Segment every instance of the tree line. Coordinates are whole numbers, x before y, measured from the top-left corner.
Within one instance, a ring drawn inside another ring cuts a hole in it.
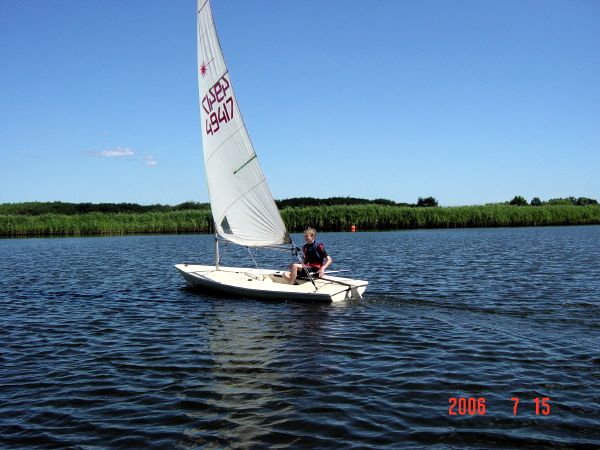
[[[419,197],[416,203],[397,202],[387,199],[379,198],[372,200],[362,198],[348,197],[330,197],[325,199],[310,197],[299,197],[281,200],[274,200],[280,210],[289,207],[299,208],[325,206],[340,206],[363,205],[379,205],[386,206],[409,207],[419,207],[438,206],[437,200],[433,197]]]
[[[0,204],[0,214],[9,215],[34,215],[52,214],[75,215],[94,213],[139,213],[185,211],[190,210],[208,210],[210,207],[209,203],[204,203],[189,201],[174,206],[161,204],[141,205],[133,203],[73,203],[56,201],[54,202],[36,202],[8,203]],[[290,207],[298,208],[320,206],[378,205],[389,206],[422,207],[437,206],[437,201],[433,197],[419,198],[416,204],[402,203],[382,198],[373,200],[351,197],[332,197],[323,199],[311,197],[301,197],[274,201],[279,209],[284,209]]]
[[[0,214],[7,215],[29,215],[33,216],[47,214],[76,215],[94,213],[137,213],[164,212],[194,210],[205,210],[209,209],[209,204],[190,201],[173,206],[157,204],[151,205],[141,205],[133,203],[72,203],[55,201],[57,202],[36,202],[8,203],[0,204]]]
[[[584,197],[577,197],[572,196],[563,198],[555,198],[543,201],[538,197],[533,197],[529,203],[527,201],[524,196],[517,195],[513,199],[505,203],[508,204],[518,206],[535,206],[550,205],[561,206],[559,205],[568,206],[573,206],[571,205],[579,206],[598,205],[598,201],[595,199]]]
[[[141,205],[134,203],[73,203],[56,201],[54,202],[29,202],[0,204],[0,215],[23,215],[34,216],[48,214],[75,215],[94,213],[104,213],[108,214],[123,213],[133,214],[182,211],[210,211],[209,203],[189,201],[174,205],[155,204],[151,205]],[[372,200],[353,197],[331,197],[322,199],[313,197],[301,197],[279,200],[274,200],[281,211],[287,208],[299,208],[370,205],[396,207],[438,207],[438,201],[433,197],[428,197],[419,197],[415,203],[396,202],[392,200],[380,198]],[[579,206],[598,205],[598,201],[592,198],[571,196],[562,198],[553,198],[543,202],[539,197],[533,197],[529,202],[522,196],[518,195],[509,201],[499,204],[518,206]]]
[[[73,203],[56,201],[54,202],[29,202],[0,204],[0,215],[25,215],[34,216],[48,214],[75,215],[94,213],[105,213],[109,214],[122,213],[136,214],[147,213],[186,211],[208,211],[210,207],[209,203],[189,201],[174,205],[155,204],[151,205],[141,205],[134,203]],[[438,201],[433,197],[419,197],[415,203],[396,202],[392,200],[380,198],[372,200],[353,197],[331,197],[327,198],[301,197],[279,200],[275,201],[279,209],[321,207],[370,205],[396,207],[438,207]],[[558,206],[579,206],[598,205],[598,201],[592,198],[571,196],[562,198],[553,198],[543,202],[539,197],[533,197],[529,202],[522,196],[518,195],[509,201],[500,204],[519,206],[541,206],[545,205]]]

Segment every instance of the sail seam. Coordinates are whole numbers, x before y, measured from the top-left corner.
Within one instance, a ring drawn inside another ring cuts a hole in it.
[[[214,23],[215,22],[211,23],[210,28],[208,28],[200,35],[200,41],[204,40],[206,35],[209,33],[211,27],[212,28],[214,28],[216,34],[216,27]]]
[[[266,182],[266,178],[263,176],[258,182],[245,191],[239,196],[230,203],[227,207],[223,209],[223,216],[226,216],[229,209],[245,196],[246,194],[254,189],[260,185]]]
[[[243,122],[242,125],[236,130],[226,139],[217,147],[213,150],[213,151],[208,157],[205,162],[206,164],[219,150],[224,145],[231,139],[238,134],[241,130],[245,128],[245,124]]]

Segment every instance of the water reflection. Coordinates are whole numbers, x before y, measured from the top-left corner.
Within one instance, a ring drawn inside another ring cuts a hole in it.
[[[210,360],[205,378],[196,386],[188,384],[181,394],[181,400],[178,404],[181,411],[193,418],[198,425],[185,431],[187,443],[213,442],[216,435],[220,444],[244,446],[255,445],[264,441],[264,436],[272,434],[275,426],[283,425],[298,415],[296,397],[300,388],[309,384],[310,380],[299,382],[297,368],[309,366],[320,367],[318,352],[309,350],[314,346],[314,339],[322,337],[328,318],[328,308],[318,305],[299,305],[279,303],[277,309],[265,314],[264,307],[271,308],[273,303],[244,299],[203,296],[199,301],[205,302],[199,315],[197,339],[199,348],[205,348]],[[302,360],[289,357],[300,352],[304,353]],[[306,308],[313,312],[308,315]]]

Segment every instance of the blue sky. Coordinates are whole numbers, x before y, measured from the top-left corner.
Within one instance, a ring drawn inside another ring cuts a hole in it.
[[[572,195],[600,198],[600,2],[592,0],[455,1],[345,0],[317,1],[213,0],[213,12],[240,107],[274,196],[278,199],[300,196],[349,196],[413,202],[420,196],[435,196],[443,206],[507,201],[515,195],[545,199]],[[41,201],[165,203],[208,200],[202,161],[197,87],[195,0],[0,0],[0,202]]]

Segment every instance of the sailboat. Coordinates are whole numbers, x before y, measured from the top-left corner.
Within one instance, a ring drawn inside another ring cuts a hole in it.
[[[199,96],[204,163],[215,232],[215,258],[214,265],[183,263],[175,266],[183,275],[188,285],[194,288],[208,289],[238,296],[268,299],[281,299],[329,302],[361,297],[368,285],[367,281],[327,275],[321,278],[308,275],[308,279],[298,279],[297,284],[290,285],[279,269],[227,267],[220,264],[219,242],[233,243],[248,248],[264,248],[285,249],[297,255],[299,249],[295,247],[278,210],[258,160],[239,108],[217,34],[209,0],[197,0],[197,39]]]

